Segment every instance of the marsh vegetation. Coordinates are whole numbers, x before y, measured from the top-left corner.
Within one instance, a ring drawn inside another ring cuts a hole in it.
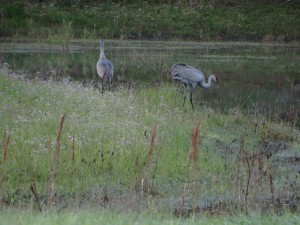
[[[194,224],[239,223],[260,224],[299,224],[300,174],[300,126],[299,25],[299,1],[219,1],[153,0],[145,1],[130,0],[122,1],[57,0],[31,1],[2,1],[0,13],[0,139],[2,143],[2,154],[0,160],[0,222],[6,224],[51,224],[55,223],[84,224]],[[188,103],[183,106],[183,98],[179,84],[170,79],[169,69],[175,62],[183,62],[200,69],[207,75],[217,71],[221,85],[205,91],[197,87],[194,97],[195,112]],[[99,38],[106,38],[106,55],[114,64],[114,77],[112,89],[101,94],[99,88],[100,80],[96,72],[96,63],[99,57]]]
[[[2,155],[1,162],[1,203],[3,208],[26,209],[64,212],[87,209],[106,210],[119,213],[134,212],[170,213],[180,217],[203,215],[226,215],[238,213],[299,213],[299,149],[300,143],[299,120],[299,94],[293,87],[293,81],[298,79],[299,45],[236,43],[208,43],[107,41],[106,54],[115,65],[114,89],[101,95],[97,87],[98,80],[95,67],[99,54],[98,41],[86,42],[73,41],[67,45],[54,43],[2,43],[0,81]],[[169,68],[174,62],[183,61],[201,69],[207,74],[218,70],[221,86],[205,93],[198,88],[195,98],[195,112],[187,103],[184,108],[178,84],[169,80]],[[283,113],[295,113],[283,118]]]
[[[170,83],[169,70],[174,63],[182,61],[202,70],[206,76],[214,72],[220,74],[221,88],[213,87],[214,91],[204,92],[198,89],[195,98],[199,106],[203,102],[210,107],[222,112],[227,112],[237,107],[254,114],[259,112],[278,119],[284,119],[294,123],[299,127],[299,120],[296,115],[299,111],[299,90],[296,83],[300,80],[298,72],[299,64],[299,47],[298,43],[284,44],[253,43],[191,42],[120,41],[112,41],[108,40],[106,54],[114,63],[115,76],[114,81],[115,86],[122,86],[128,89],[142,89],[146,87],[162,86],[166,83]],[[54,80],[67,80],[81,82],[86,85],[99,86],[100,80],[95,69],[95,59],[99,59],[99,41],[86,41],[75,40],[64,43],[53,41],[49,41],[37,43],[25,42],[4,42],[0,43],[2,61],[8,63],[11,69],[26,71],[25,76],[30,79],[39,79],[46,80],[50,78]]]

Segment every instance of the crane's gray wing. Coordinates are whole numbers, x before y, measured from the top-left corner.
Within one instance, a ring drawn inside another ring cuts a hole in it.
[[[102,81],[110,83],[112,82],[113,74],[113,66],[111,62],[107,60],[105,61],[99,60],[97,64],[97,71],[98,75],[104,80]]]
[[[199,70],[186,64],[182,63],[177,63],[173,65],[171,69],[171,73],[172,79],[179,80],[182,82],[187,83],[196,83],[200,82],[205,79],[204,74]]]

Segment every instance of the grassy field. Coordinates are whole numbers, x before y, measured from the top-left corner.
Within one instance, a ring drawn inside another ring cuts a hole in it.
[[[222,88],[229,91],[235,86],[251,89],[266,82],[271,88],[271,93],[279,92],[279,86],[292,95],[292,83],[298,80],[298,45],[294,42],[275,45],[246,43],[229,43],[234,52],[227,52],[228,43],[213,42],[202,45],[185,40],[209,40],[269,41],[290,42],[299,38],[299,4],[296,0],[281,6],[279,2],[257,1],[166,1],[162,4],[155,4],[155,0],[142,4],[137,1],[111,1],[99,4],[86,1],[76,1],[76,6],[67,1],[46,1],[42,4],[35,1],[5,1],[0,11],[0,37],[8,40],[30,39],[47,41],[34,44],[27,42],[14,47],[15,43],[2,43],[3,53],[0,60],[0,138],[2,145],[0,161],[0,224],[232,224],[300,224],[300,200],[299,157],[300,141],[299,116],[284,121],[279,110],[279,103],[293,104],[278,97],[271,100],[278,102],[278,115],[255,107],[259,105],[252,96],[254,92],[226,95],[213,89],[203,95],[198,89],[195,95],[195,112],[187,101],[183,108],[179,85],[169,80],[169,67],[175,62],[183,59],[208,73],[213,69],[220,72],[224,84]],[[107,54],[114,64],[117,79],[112,89],[101,94],[95,84],[97,77],[93,62],[98,56],[98,43],[91,41],[100,37],[111,38],[107,43]],[[169,42],[117,41],[132,39],[184,40],[180,42]],[[225,106],[218,104],[230,95],[233,100]],[[84,43],[73,38],[84,38]],[[133,81],[142,82],[137,86]],[[209,100],[202,102],[201,97]],[[16,50],[16,54],[9,51]]]
[[[67,40],[72,38],[91,39],[102,37],[109,39],[137,39],[172,40],[184,39],[197,40],[211,40],[270,41],[288,41],[299,40],[299,1],[290,1],[289,4],[281,5],[279,1],[213,1],[188,1],[180,0],[159,2],[151,1],[103,1],[90,2],[81,0],[75,3],[68,1],[45,1],[41,3],[34,1],[4,1],[0,19],[0,36],[18,39],[22,38],[31,39],[63,39]]]
[[[22,224],[22,225],[31,224],[71,224],[69,225],[82,224],[88,225],[91,224],[106,224],[125,225],[129,224],[156,225],[165,225],[169,224],[180,225],[188,225],[201,224],[205,225],[216,224],[229,224],[227,225],[243,224],[248,225],[253,224],[276,225],[294,225],[299,224],[300,220],[299,215],[291,214],[288,213],[280,216],[272,214],[263,216],[256,214],[249,215],[225,216],[213,217],[207,216],[197,217],[193,217],[185,219],[181,219],[170,215],[160,214],[152,214],[144,213],[138,214],[134,213],[124,214],[119,214],[107,211],[98,212],[94,211],[67,212],[59,214],[53,213],[39,213],[27,211],[4,210],[0,212],[0,225],[13,224],[17,225]]]
[[[1,204],[5,207],[45,211],[52,210],[60,212],[88,209],[110,210],[120,213],[144,211],[171,213],[177,216],[187,216],[203,214],[213,215],[239,213],[298,212],[299,186],[297,159],[300,142],[299,130],[291,124],[276,121],[258,114],[246,115],[236,106],[225,115],[205,105],[197,106],[194,113],[188,104],[183,108],[181,95],[178,91],[178,86],[172,83],[165,83],[138,90],[121,85],[101,95],[98,90],[91,86],[65,80],[58,82],[51,80],[42,81],[37,78],[33,80],[25,79],[22,73],[9,70],[3,65],[1,69],[0,84],[2,157],[1,162]],[[71,215],[66,213],[66,219]]]

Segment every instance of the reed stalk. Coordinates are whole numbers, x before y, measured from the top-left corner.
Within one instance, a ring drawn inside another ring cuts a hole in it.
[[[42,211],[40,203],[39,196],[36,190],[36,186],[33,180],[30,184],[30,189],[34,196],[40,212]]]
[[[4,134],[4,138],[2,146],[2,164],[0,168],[1,168],[0,175],[0,205],[4,204],[3,203],[3,196],[2,189],[3,183],[5,179],[6,173],[5,163],[7,159],[8,146],[10,142],[10,135],[6,133],[8,132],[5,129]]]
[[[197,165],[199,153],[198,147],[198,143],[201,143],[202,142],[200,134],[200,121],[196,122],[195,126],[192,131],[192,135],[190,155],[190,161],[194,162],[193,163],[193,188],[192,193],[193,209],[193,213],[195,214],[198,207],[197,206],[198,199],[200,198],[199,193],[198,195],[197,181],[197,177],[198,167]]]
[[[240,138],[240,147],[239,151],[237,155],[237,160],[236,158],[237,166],[236,183],[235,198],[237,199],[237,203],[239,207],[240,211],[242,209],[241,196],[242,189],[241,178],[241,168],[242,158],[242,154],[244,147],[244,138],[242,135]]]
[[[71,158],[73,165],[75,161],[75,139],[73,136],[72,143],[72,151]]]
[[[247,175],[246,182],[245,193],[244,193],[246,213],[248,213],[248,202],[249,190],[251,175],[251,170],[250,161],[246,150],[244,153],[245,154],[245,158],[247,166]]]
[[[200,124],[198,121],[195,126],[192,130],[191,148],[190,151],[189,156],[190,162],[192,162],[194,167],[194,171],[198,170],[197,169],[198,150],[198,148],[197,150],[198,142],[198,141],[200,137],[200,127],[199,129]]]
[[[11,135],[7,134],[6,129],[4,133],[4,138],[2,148],[2,160],[5,161],[6,161],[7,157],[8,147],[10,140],[10,136]]]
[[[150,145],[148,153],[147,162],[147,164],[151,163],[151,159],[153,152],[155,144],[155,138],[157,134],[157,128],[155,124],[154,127],[152,129],[150,141]]]
[[[61,119],[60,122],[59,128],[58,128],[56,140],[55,149],[52,162],[52,167],[49,174],[48,191],[48,205],[53,205],[54,199],[54,198],[56,195],[56,186],[55,186],[57,174],[57,169],[59,161],[60,144],[62,131],[64,123],[65,118],[65,114],[64,114]]]
[[[144,191],[146,188],[148,192],[151,192],[153,186],[154,180],[155,175],[154,174],[152,182],[150,182],[150,177],[152,162],[151,164],[153,152],[155,147],[155,140],[157,133],[157,129],[156,125],[154,125],[151,132],[150,143],[150,144],[148,152],[146,165],[143,177],[141,179],[141,196],[144,196]],[[146,138],[148,137],[145,134]]]
[[[59,129],[58,127],[56,142],[54,155],[53,160],[54,165],[56,166],[58,163],[60,148],[61,139],[61,135],[64,123],[65,118],[65,114],[64,114],[61,119]]]
[[[271,193],[272,208],[273,206],[274,208],[274,200],[275,202],[274,193],[274,188],[273,177],[271,172],[268,167],[266,163],[264,163],[263,173],[264,172],[266,172],[268,176],[270,189]]]

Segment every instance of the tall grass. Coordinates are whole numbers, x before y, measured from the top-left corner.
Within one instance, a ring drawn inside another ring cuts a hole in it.
[[[237,168],[236,163],[240,163],[240,193],[243,194],[243,185],[248,185],[250,199],[246,199],[249,210],[267,211],[271,209],[261,201],[262,207],[257,209],[254,203],[260,199],[268,199],[270,195],[269,185],[258,187],[256,183],[246,182],[249,177],[247,171],[250,165],[242,160],[243,156],[249,158],[259,149],[264,149],[262,142],[276,143],[283,140],[289,147],[289,151],[295,151],[299,146],[299,131],[286,124],[273,122],[260,115],[246,116],[242,113],[230,114],[222,114],[214,109],[206,107],[197,107],[195,111],[182,108],[182,96],[178,93],[177,86],[171,83],[162,83],[162,85],[129,91],[120,85],[113,91],[101,94],[91,86],[65,80],[58,82],[51,80],[28,80],[21,76],[13,76],[11,71],[2,68],[0,79],[1,120],[0,125],[2,130],[0,138],[5,146],[7,136],[4,131],[9,130],[10,138],[6,158],[1,163],[1,174],[5,174],[1,183],[2,205],[21,208],[25,205],[35,209],[36,202],[40,203],[41,211],[45,210],[50,203],[59,209],[70,208],[95,207],[112,209],[120,212],[145,209],[155,211],[172,211],[182,203],[182,189],[184,188],[187,211],[196,210],[218,213],[232,211],[244,211],[236,208],[235,193]],[[294,182],[297,174],[282,161],[276,168],[276,156],[268,163],[268,170],[262,170],[262,175],[268,171],[273,194],[276,199],[282,197],[282,192],[298,194],[298,190],[285,186],[285,182]],[[144,136],[145,130],[152,130],[149,140]],[[288,204],[280,210],[291,209]],[[191,129],[195,125],[194,129],[191,143]],[[244,136],[241,142],[233,141]],[[256,167],[250,177],[255,177]],[[257,190],[262,190],[261,195],[257,195]],[[36,200],[30,202],[31,196]],[[188,158],[190,154],[192,165]],[[201,145],[201,154],[198,153]],[[241,201],[242,207],[246,205]],[[191,169],[192,173],[186,174]]]

